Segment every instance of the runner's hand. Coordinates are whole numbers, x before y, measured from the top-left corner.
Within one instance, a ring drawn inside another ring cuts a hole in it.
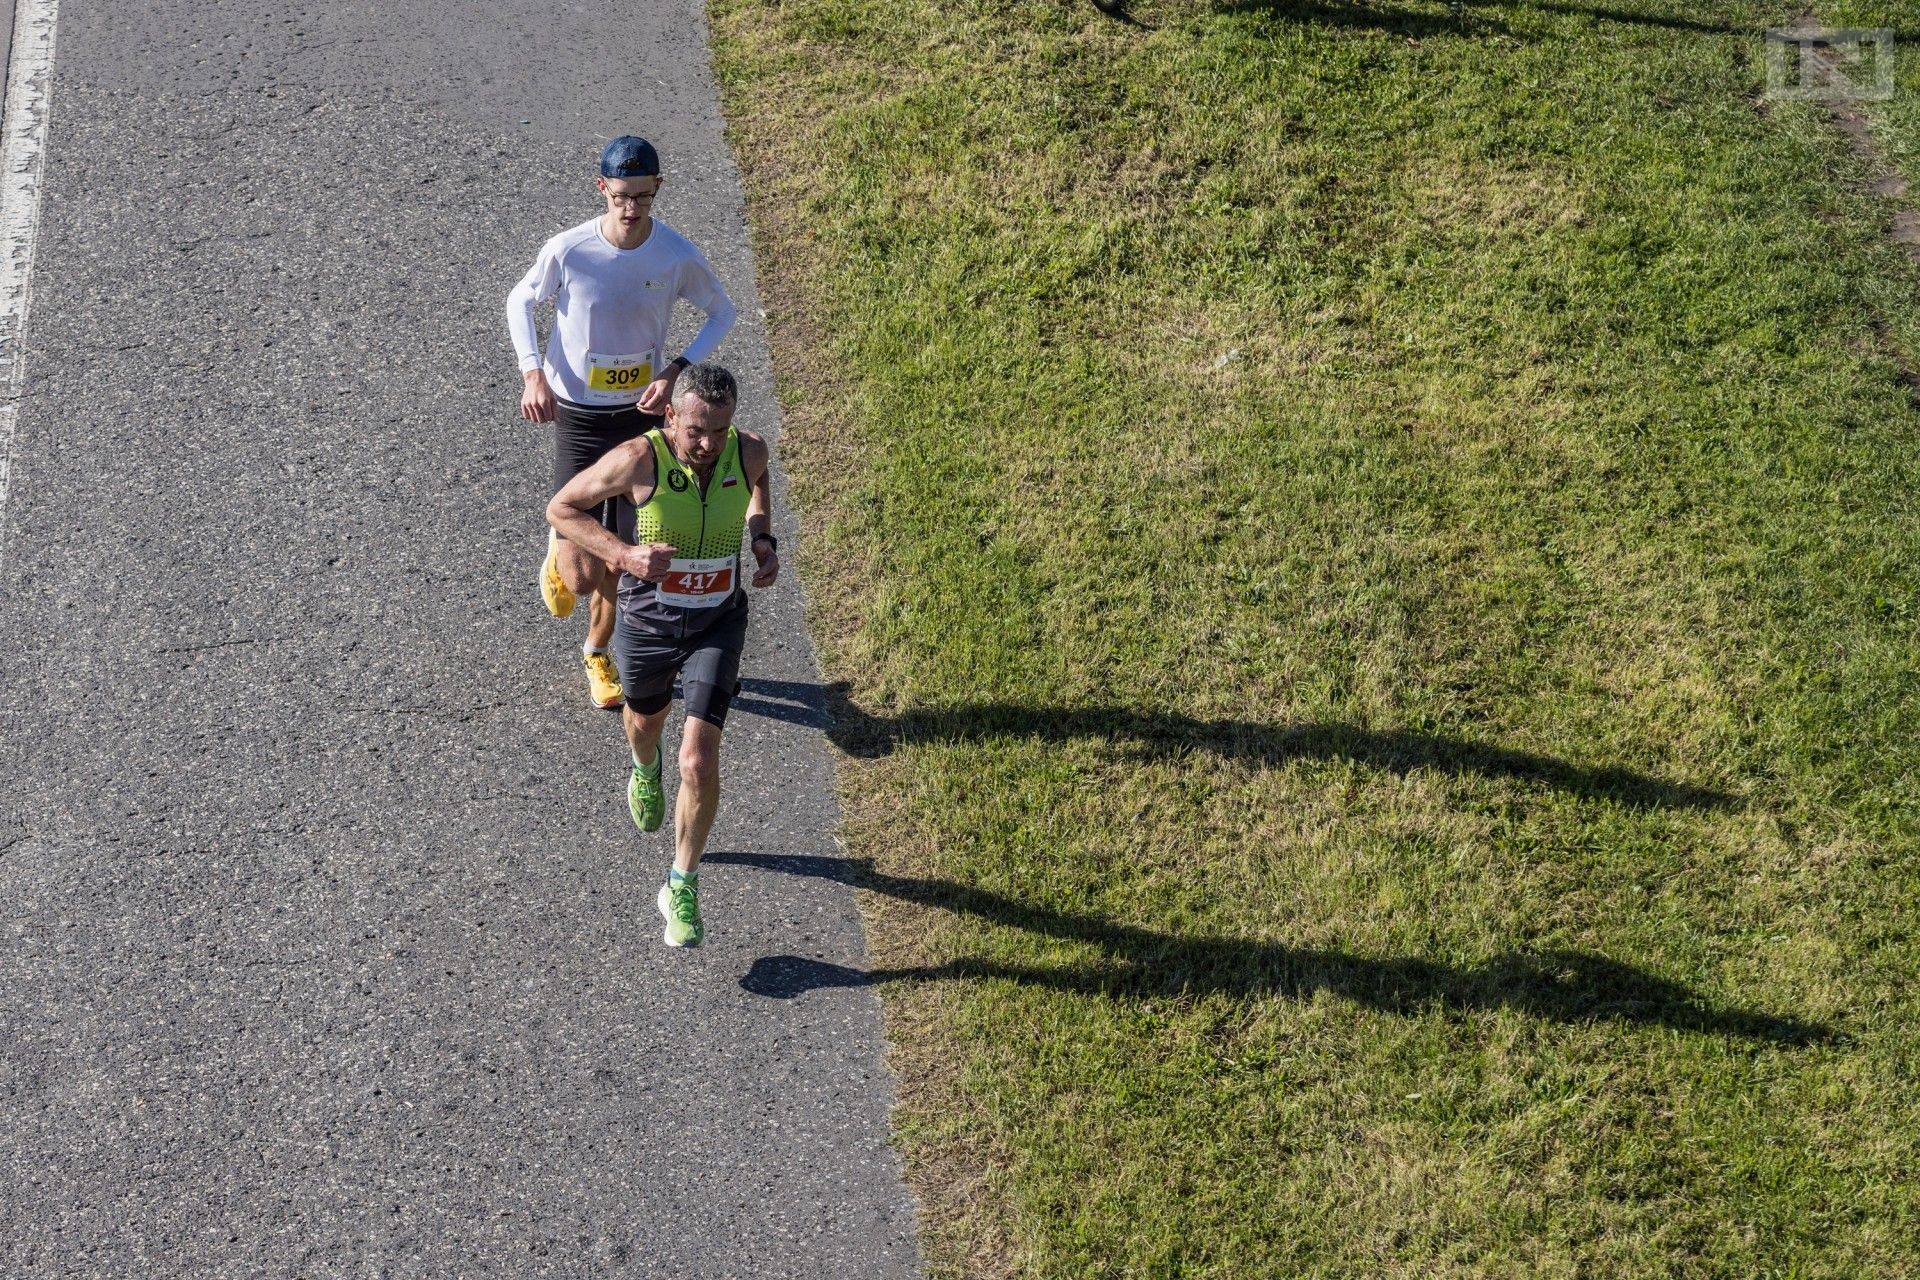
[[[677,374],[666,374],[649,383],[638,402],[638,407],[642,412],[652,414],[664,414],[670,400],[677,378]]]
[[[555,398],[542,370],[536,369],[523,374],[524,386],[520,409],[521,418],[531,422],[541,423],[553,421],[555,416]]]
[[[671,544],[656,543],[629,547],[621,557],[618,567],[635,578],[648,581],[659,581],[666,576],[674,555],[674,548]]]
[[[752,585],[757,588],[769,587],[775,582],[779,571],[779,561],[777,552],[771,549],[764,554],[757,551],[757,542],[754,546],[754,554],[758,563],[758,569],[752,580]]]

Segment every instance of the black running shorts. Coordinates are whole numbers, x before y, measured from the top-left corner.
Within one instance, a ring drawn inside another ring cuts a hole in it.
[[[738,690],[738,672],[748,624],[748,598],[742,591],[733,603],[717,607],[713,623],[696,633],[683,636],[658,635],[644,631],[623,613],[618,614],[611,648],[629,706],[642,715],[658,712],[670,699],[676,675],[681,679],[687,715],[723,727],[731,700]]]
[[[665,419],[660,415],[643,413],[633,406],[593,407],[556,398],[554,428],[554,487],[556,491],[614,447],[661,425]],[[614,498],[603,503],[597,514],[600,523],[610,530],[618,532],[617,514],[625,499]]]

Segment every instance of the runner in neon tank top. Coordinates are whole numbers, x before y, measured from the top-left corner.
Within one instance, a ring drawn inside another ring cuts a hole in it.
[[[697,894],[697,870],[718,805],[718,758],[722,730],[736,686],[748,615],[740,551],[743,532],[755,560],[752,586],[765,589],[776,581],[780,565],[770,523],[769,447],[760,436],[731,426],[739,391],[731,374],[717,365],[696,364],[685,370],[673,393],[664,426],[616,447],[565,485],[551,500],[546,513],[555,531],[621,571],[613,649],[625,691],[624,721],[632,757],[627,796],[634,822],[643,831],[658,830],[664,817],[660,740],[676,675],[683,685],[687,718],[678,752],[681,783],[675,811],[675,859],[657,898],[668,946],[696,946],[704,935]],[[632,503],[618,530],[607,530],[593,514],[613,498]]]

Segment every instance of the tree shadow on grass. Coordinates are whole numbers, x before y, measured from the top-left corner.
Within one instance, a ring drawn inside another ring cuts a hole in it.
[[[1294,759],[1341,759],[1402,775],[1418,770],[1516,780],[1635,808],[1715,809],[1735,806],[1736,798],[1712,789],[1655,778],[1623,768],[1585,766],[1486,743],[1409,731],[1378,731],[1334,723],[1272,724],[1234,720],[1202,720],[1171,711],[1154,713],[1119,707],[1036,707],[991,702],[913,711],[894,717],[873,716],[849,701],[846,685],[743,678],[734,708],[822,730],[840,749],[857,758],[878,758],[905,744],[1019,738],[1050,742],[1094,739],[1116,743],[1145,761],[1198,752],[1272,768]]]
[[[865,971],[793,955],[760,957],[739,983],[748,993],[785,1000],[822,988],[867,986],[900,981],[998,979],[1080,994],[1125,998],[1274,995],[1301,1000],[1323,990],[1383,1012],[1409,1015],[1437,1008],[1465,1012],[1507,1007],[1546,1020],[1575,1023],[1609,1020],[1800,1046],[1836,1042],[1840,1037],[1829,1027],[1752,1011],[1713,1008],[1684,986],[1599,955],[1571,950],[1516,952],[1468,969],[1404,956],[1379,958],[1222,937],[1183,938],[1056,911],[951,881],[893,876],[876,870],[869,860],[717,851],[703,860],[709,865],[731,865],[840,882],[907,902],[973,915],[1000,925],[1100,947],[1110,959],[1090,965],[1046,969],[965,957],[934,966]]]

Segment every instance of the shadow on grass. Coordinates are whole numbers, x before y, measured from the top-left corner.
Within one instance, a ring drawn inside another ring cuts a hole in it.
[[[1579,766],[1545,756],[1467,740],[1405,731],[1377,731],[1330,723],[1275,725],[1233,720],[1201,720],[1172,711],[1150,714],[1125,707],[1055,708],[986,703],[878,717],[861,710],[848,699],[846,686],[744,678],[734,708],[823,730],[840,749],[857,758],[878,758],[905,744],[1019,738],[1051,742],[1096,739],[1122,744],[1145,760],[1198,752],[1272,768],[1295,758],[1340,759],[1399,774],[1425,769],[1453,776],[1468,774],[1536,783],[1578,796],[1642,808],[1727,808],[1737,803],[1732,796],[1706,788],[1662,780],[1622,768]]]
[[[867,971],[791,955],[757,958],[739,984],[750,993],[785,1000],[819,989],[947,979],[998,979],[1075,993],[1125,998],[1277,995],[1300,1000],[1322,990],[1385,1012],[1405,1015],[1435,1008],[1470,1011],[1507,1007],[1544,1019],[1570,1023],[1610,1020],[1796,1045],[1835,1042],[1839,1037],[1827,1027],[1750,1011],[1714,1009],[1685,987],[1599,955],[1565,950],[1511,954],[1477,967],[1461,968],[1413,958],[1374,958],[1220,937],[1183,938],[1054,911],[950,881],[897,877],[875,870],[869,860],[717,851],[703,861],[837,881],[907,902],[973,915],[999,925],[1098,946],[1111,957],[1107,962],[1067,968],[1039,968],[964,957],[936,966]]]
[[[1450,34],[1471,35],[1512,35],[1509,27],[1496,19],[1475,13],[1461,5],[1449,5],[1446,13],[1420,12],[1401,8],[1389,3],[1346,3],[1341,0],[1222,0],[1214,9],[1221,13],[1268,13],[1279,19],[1322,27],[1373,30],[1414,39]],[[1105,5],[1095,0],[1096,6],[1107,12]]]
[[[1142,22],[1132,14],[1125,0],[1089,0],[1093,7],[1110,18],[1137,29],[1146,30],[1157,29],[1150,25]]]
[[[1215,9],[1227,13],[1267,13],[1284,20],[1332,28],[1367,29],[1413,39],[1449,35],[1521,37],[1493,11],[1517,8],[1508,0],[1450,0],[1444,13],[1433,12],[1430,6],[1404,8],[1387,0],[1224,0]],[[1534,11],[1568,17],[1583,17],[1602,23],[1714,35],[1732,35],[1761,40],[1767,28],[1674,14],[1641,11],[1617,5],[1566,0],[1536,0],[1525,7]],[[1152,29],[1131,14],[1124,0],[1090,0],[1102,13],[1136,27]],[[1897,44],[1915,40],[1920,33],[1903,29],[1891,33]]]
[[[1346,3],[1341,0],[1224,0],[1213,7],[1216,13],[1268,13],[1288,21],[1324,27],[1373,30],[1416,39],[1445,34],[1508,35],[1511,29],[1496,19],[1469,12],[1465,6],[1453,4],[1445,14],[1404,10],[1389,3]],[[1093,7],[1110,19],[1144,32],[1160,29],[1153,23],[1143,21],[1133,13],[1128,0],[1088,0]]]

